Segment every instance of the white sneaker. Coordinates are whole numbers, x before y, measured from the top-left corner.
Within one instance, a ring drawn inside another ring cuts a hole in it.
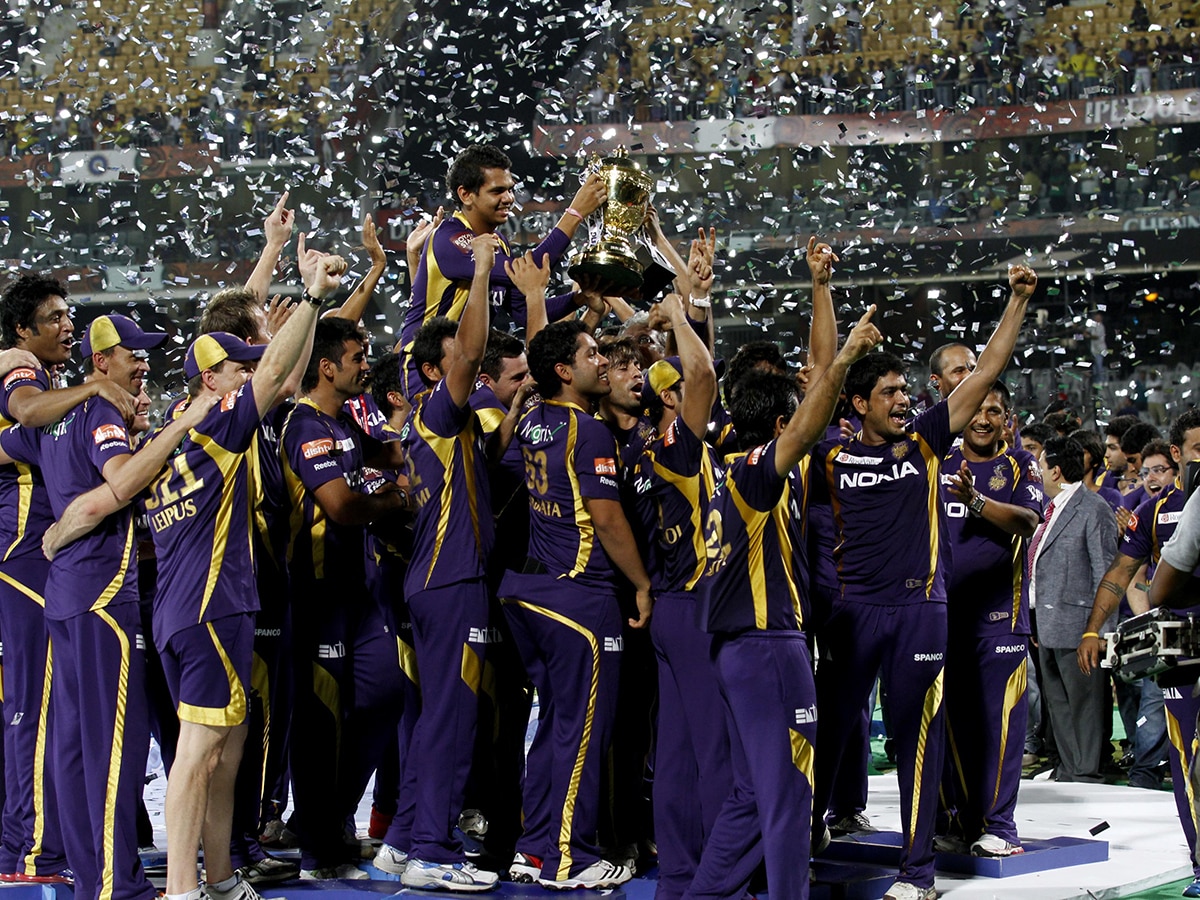
[[[979,857],[1005,857],[1023,853],[1024,849],[1021,845],[1011,843],[1000,837],[989,833],[985,833],[972,844],[970,850],[973,855]]]
[[[337,866],[321,867],[314,869],[302,869],[300,875],[301,880],[369,880],[370,874],[351,863],[345,863]]]
[[[407,853],[399,850],[384,842],[378,849],[373,864],[377,869],[390,874],[400,875],[404,873],[408,859]]]
[[[479,870],[470,862],[452,863],[438,863],[409,859],[401,878],[401,883],[406,887],[422,889],[441,889],[453,891],[473,892],[484,891],[494,888],[498,884],[499,877],[496,873]]]
[[[896,881],[883,896],[883,900],[936,900],[937,894],[934,887],[922,888],[909,883]]]
[[[508,870],[509,880],[515,883],[526,884],[534,884],[540,876],[542,864],[542,859],[517,851],[515,855],[513,861]]]
[[[628,867],[617,865],[602,859],[592,864],[575,876],[560,880],[556,880],[539,877],[536,882],[543,887],[557,890],[613,888],[628,881],[634,876]]]
[[[236,874],[236,883],[227,891],[220,891],[211,884],[206,884],[203,889],[206,896],[212,900],[262,900],[261,896],[249,882],[245,880],[241,874]]]

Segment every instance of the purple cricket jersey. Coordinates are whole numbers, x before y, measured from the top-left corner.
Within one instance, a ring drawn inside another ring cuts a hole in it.
[[[20,429],[9,410],[9,397],[19,387],[31,386],[42,392],[52,388],[46,370],[21,367],[7,373],[0,389],[0,437],[18,429],[8,441],[4,441],[5,452],[16,461],[12,464],[0,466],[0,561],[31,557],[43,559],[41,545],[43,535],[54,521],[39,464],[38,430]]]
[[[106,517],[95,529],[62,548],[52,562],[46,590],[46,618],[63,621],[95,609],[126,602],[137,602],[137,573],[132,506],[128,506]],[[41,466],[54,516],[60,518],[72,500],[105,483],[102,471],[109,460],[133,454],[130,437],[120,412],[109,402],[95,396],[72,409],[57,423],[44,429],[41,444]]]
[[[644,449],[632,477],[636,526],[643,536],[647,552],[647,566],[654,592],[693,590],[704,570],[707,562],[704,527],[708,506],[722,472],[713,450],[692,432],[680,418],[676,418],[663,435],[650,442]]]
[[[752,630],[800,631],[808,602],[806,573],[796,566],[795,530],[791,520],[796,509],[804,505],[803,497],[790,496],[797,488],[806,491],[808,459],[801,461],[796,480],[778,475],[775,465],[776,441],[727,458],[723,482],[716,487],[706,519],[705,536],[707,566],[697,588],[700,595],[700,628],[711,633],[736,633]]]
[[[943,495],[948,521],[947,538],[952,548],[953,564],[950,569],[946,591],[952,598],[949,608],[951,624],[968,626],[976,637],[1030,633],[1028,604],[1022,602],[1022,588],[1026,575],[1022,539],[970,513],[965,505],[944,488]],[[1044,498],[1038,464],[1032,455],[1023,450],[1005,447],[997,457],[987,461],[966,463],[974,476],[975,489],[989,499],[1031,510],[1042,518]],[[943,485],[958,471],[964,459],[961,447],[952,452],[943,463]]]
[[[310,584],[320,579],[360,586],[365,584],[366,539],[364,526],[338,524],[327,516],[314,497],[316,489],[337,478],[343,478],[352,490],[364,493],[367,479],[363,456],[363,434],[344,413],[330,417],[305,397],[298,402],[286,421],[281,440],[284,478],[289,497],[291,529],[288,548],[289,575],[292,583]]]
[[[1187,500],[1187,493],[1181,489],[1179,479],[1161,490],[1158,496],[1147,499],[1135,511],[1126,529],[1119,548],[1121,553],[1131,558],[1148,562],[1147,581],[1151,578],[1160,558],[1162,548],[1174,533]],[[1193,574],[1200,578],[1200,565]]]
[[[413,282],[410,304],[406,312],[401,333],[401,347],[408,351],[423,323],[442,314],[456,321],[460,319],[467,300],[474,271],[471,243],[476,236],[462,213],[458,212],[443,221],[426,242]],[[515,287],[505,271],[505,263],[513,259],[507,243],[501,236],[490,278],[491,302],[494,307],[509,309],[517,323],[523,326],[526,320],[525,298]],[[571,242],[566,233],[556,227],[533,251],[534,258],[540,262],[544,254],[549,254],[551,265],[557,264]],[[573,294],[568,293],[545,301],[550,322],[556,321],[573,308]]]
[[[917,417],[903,438],[876,446],[864,444],[859,433],[848,439],[828,439],[819,443],[812,452],[811,506],[829,506],[826,529],[814,527],[816,583],[825,586],[839,585],[843,600],[876,605],[902,605],[927,601],[946,602],[944,574],[947,555],[945,511],[940,498],[940,463],[951,447],[948,406],[944,400]]]
[[[567,577],[580,584],[597,587],[610,594],[616,574],[596,535],[583,499],[620,500],[615,439],[605,425],[578,406],[565,402],[548,399],[524,412],[515,434],[524,459],[530,511],[530,535],[528,556],[555,577]],[[519,560],[511,568],[520,569]]]
[[[407,475],[418,506],[414,532],[413,553],[405,580],[406,595],[483,576],[494,539],[490,492],[482,430],[471,406],[458,407],[443,379],[431,390],[420,395],[401,432]]]
[[[157,557],[157,580],[153,609],[153,634],[156,645],[162,650],[174,634],[193,625],[259,609],[252,548],[254,487],[252,481],[254,462],[248,453],[261,422],[250,381],[224,396],[188,434],[164,470],[151,485],[144,503]]]

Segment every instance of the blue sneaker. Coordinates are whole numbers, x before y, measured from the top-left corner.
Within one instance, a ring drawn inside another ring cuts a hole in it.
[[[1182,895],[1183,897],[1200,898],[1200,876],[1196,876],[1192,882],[1183,889]]]

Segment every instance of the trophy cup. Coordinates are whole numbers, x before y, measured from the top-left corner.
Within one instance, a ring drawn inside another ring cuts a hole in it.
[[[642,286],[645,264],[639,257],[639,236],[642,231],[651,196],[652,178],[632,161],[624,148],[619,148],[613,155],[602,159],[593,154],[587,171],[597,173],[606,183],[609,197],[599,210],[600,222],[589,220],[589,235],[591,242],[573,257],[567,273],[578,281],[581,276],[595,276],[607,281],[617,288],[637,288]]]

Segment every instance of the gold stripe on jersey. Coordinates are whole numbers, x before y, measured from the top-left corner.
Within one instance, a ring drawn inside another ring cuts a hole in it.
[[[802,734],[795,729],[789,728],[789,733],[792,752],[793,763],[805,777],[810,787],[813,785],[815,750],[813,744]]]
[[[929,727],[943,704],[944,667],[939,669],[936,677],[926,692],[916,750],[911,807],[910,812],[909,831],[905,838],[906,850],[911,852],[919,824],[919,813],[922,778]]]
[[[456,447],[460,450],[466,491],[466,502],[470,517],[477,553],[482,557],[482,545],[479,525],[478,492],[475,480],[475,464],[474,429],[471,423],[460,433],[452,437],[440,436],[424,425],[423,415],[417,414],[414,421],[415,430],[435,454],[442,466],[442,486],[439,498],[439,508],[435,541],[425,580],[427,588],[436,568],[449,526],[452,507],[455,501],[452,477]]]
[[[419,687],[420,682],[415,650],[412,646],[397,636],[397,647],[400,669],[413,685]]]
[[[1004,769],[1005,755],[1010,733],[1013,729],[1012,713],[1020,700],[1025,694],[1027,689],[1027,671],[1028,653],[1021,660],[1017,668],[1008,678],[1005,689],[1001,713],[1001,731],[994,791],[989,809],[994,809],[999,797]],[[1022,721],[1018,724],[1021,738],[1024,738],[1026,722]]]
[[[45,601],[44,597],[5,572],[0,571],[0,580],[39,605],[44,608],[45,606]]]
[[[555,611],[517,599],[503,599],[501,603],[510,603],[563,625],[581,635],[588,643],[592,658],[591,676],[583,726],[578,750],[566,792],[560,819],[560,830],[557,841],[560,854],[560,861],[555,880],[564,880],[569,877],[573,861],[571,843],[572,822],[583,768],[591,738],[598,693],[600,658],[599,642],[592,632],[580,624]]]
[[[13,463],[18,475],[17,483],[18,489],[17,520],[15,531],[15,539],[5,552],[3,560],[7,560],[11,554],[25,537],[33,495],[33,467],[19,462]]]
[[[48,711],[53,673],[52,642],[47,638],[46,660],[44,669],[43,690],[39,708],[35,746],[33,774],[33,796],[34,820],[30,852],[24,857],[25,875],[37,875],[37,860],[43,852],[43,841],[45,826],[45,799],[44,795],[48,721]]]
[[[460,676],[472,693],[478,695],[483,675],[482,662],[478,654],[472,649],[468,643],[464,643],[460,671]]]
[[[202,622],[218,580],[224,561],[231,523],[234,515],[233,504],[237,472],[245,458],[244,454],[232,452],[221,446],[212,437],[194,430],[189,434],[194,443],[204,451],[216,465],[222,478],[221,495],[213,530],[210,564],[203,594],[201,600],[197,623]],[[244,513],[247,518],[247,538],[251,564],[253,564],[253,501],[255,492],[247,469],[247,507]],[[181,455],[176,457],[172,464],[177,470],[180,464],[186,466],[185,456]]]
[[[579,541],[575,563],[566,576],[572,578],[584,572],[594,546],[594,529],[590,515],[585,507],[577,474],[575,468],[575,459],[578,427],[575,409],[567,408],[568,429],[567,444],[564,455],[565,466],[571,487],[575,518],[579,531]],[[546,401],[555,405],[571,406],[563,404]]]
[[[506,416],[505,411],[491,407],[486,407],[475,410],[477,416],[485,434],[490,434],[496,431],[500,426]]]
[[[1172,750],[1178,757],[1180,772],[1189,773],[1189,757],[1188,748],[1184,747],[1181,727],[1179,721],[1172,713],[1169,707],[1165,707],[1167,730]],[[1186,799],[1192,822],[1197,822],[1197,811],[1193,784],[1190,777],[1185,774],[1184,781]],[[1197,742],[1195,737],[1192,742],[1191,755],[1194,756],[1197,750]]]
[[[269,533],[269,528],[265,512],[265,480],[262,473],[262,466],[263,454],[258,430],[256,430],[247,453],[249,461],[249,472],[252,476],[250,485],[252,498],[251,505],[254,512],[254,526],[267,548],[272,545]]]
[[[940,542],[939,512],[941,503],[940,492],[940,475],[941,461],[923,437],[914,432],[910,435],[915,441],[925,462],[927,478],[927,513],[929,524],[929,573],[926,580],[926,599],[931,597],[937,573]]]
[[[234,727],[245,721],[247,710],[247,700],[243,684],[216,633],[212,622],[204,623],[215,650],[221,662],[228,684],[230,695],[229,703],[224,707],[202,707],[180,702],[177,711],[180,720],[198,724],[219,727]]]
[[[99,900],[113,900],[115,880],[115,823],[118,799],[121,763],[123,757],[125,729],[128,701],[128,686],[131,655],[129,639],[123,628],[103,609],[94,607],[92,611],[111,629],[119,645],[120,653],[112,742],[110,748],[104,805],[99,878],[100,882]],[[114,582],[118,589],[123,576],[124,565]],[[127,546],[131,546],[133,530],[131,521]]]
[[[692,590],[702,574],[707,564],[706,549],[702,517],[703,510],[701,502],[701,483],[705,478],[705,468],[708,468],[708,478],[705,485],[707,489],[706,497],[712,497],[712,474],[707,452],[702,455],[701,470],[698,476],[682,476],[659,463],[652,448],[645,451],[656,474],[673,487],[683,496],[690,509],[689,518],[692,529],[692,546],[696,562],[692,573],[685,582],[685,590]]]
[[[743,520],[748,539],[747,572],[755,614],[755,627],[760,630],[765,630],[767,622],[767,602],[765,578],[765,556],[763,548],[763,537],[767,515],[754,509],[745,501],[737,487],[731,472],[726,481],[730,496]]]
[[[128,525],[121,565],[114,577],[101,593],[88,611],[98,611],[104,608],[116,595],[123,586],[127,572],[129,560],[133,549],[134,527],[131,517]]]
[[[1157,566],[1161,556],[1161,549],[1162,543],[1158,538],[1157,530],[1160,508],[1164,505],[1168,498],[1163,496],[1154,503],[1151,527],[1151,561],[1153,565]]]

